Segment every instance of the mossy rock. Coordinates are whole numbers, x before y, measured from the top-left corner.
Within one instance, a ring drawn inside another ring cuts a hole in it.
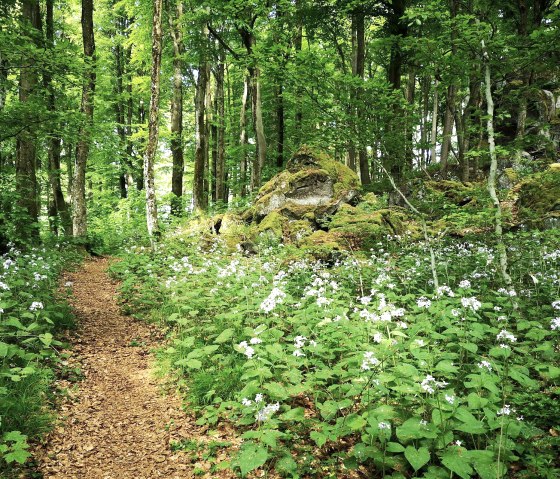
[[[289,220],[278,212],[274,211],[265,217],[261,223],[257,227],[257,232],[258,236],[265,235],[273,237],[280,239],[284,236],[284,230]]]
[[[535,219],[536,216],[543,216],[551,212],[560,211],[560,167],[550,167],[545,171],[526,178],[514,188],[517,196],[516,205],[519,209],[520,219]]]
[[[358,206],[354,207],[350,205],[342,205],[338,211],[332,218],[328,226],[328,232],[335,235],[339,243],[348,244],[354,249],[369,249],[374,247],[377,242],[389,236],[404,235],[407,231],[409,224],[414,225],[407,210],[398,207],[386,208],[375,211],[366,211]]]
[[[423,183],[425,189],[428,194],[434,194],[443,196],[446,199],[456,205],[462,206],[471,202],[474,195],[474,191],[472,183],[463,183],[458,181],[448,180],[442,180],[438,181],[430,180]]]
[[[309,214],[318,215],[333,214],[341,204],[355,200],[359,195],[360,184],[356,173],[323,153],[304,146],[294,156],[288,163],[286,170],[278,174],[263,186],[256,198],[254,205],[243,215],[246,221],[255,220],[259,223],[268,215],[274,211],[280,211],[293,219],[300,219]]]

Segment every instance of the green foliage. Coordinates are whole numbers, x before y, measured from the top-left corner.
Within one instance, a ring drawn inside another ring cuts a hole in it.
[[[13,463],[24,463],[29,456],[27,449],[27,438],[35,439],[48,430],[52,419],[48,407],[49,387],[53,374],[53,369],[57,364],[62,343],[56,339],[56,333],[73,325],[69,308],[64,301],[64,294],[57,293],[59,276],[61,269],[80,259],[68,244],[49,244],[49,247],[20,251],[13,247],[4,255],[0,256],[0,472],[10,469]]]
[[[419,474],[425,477],[503,478],[511,465],[517,472],[515,477],[549,478],[552,470],[559,472],[552,453],[556,440],[546,431],[558,429],[558,412],[554,402],[560,376],[553,354],[558,343],[558,232],[519,234],[507,238],[515,291],[502,288],[494,247],[476,239],[435,243],[440,281],[446,285],[434,292],[427,251],[422,243],[379,242],[369,255],[341,255],[329,265],[306,257],[302,251],[285,246],[262,247],[258,255],[226,254],[227,249],[219,241],[202,245],[193,238],[170,239],[153,255],[137,249],[112,267],[123,283],[123,300],[136,311],[149,312],[158,294],[157,311],[150,314],[168,327],[172,343],[158,355],[183,387],[198,413],[198,424],[214,425],[221,420],[230,420],[245,443],[230,465],[243,476],[261,467],[273,467],[283,478],[317,474],[327,477],[346,477],[345,469],[359,468],[373,477]]]

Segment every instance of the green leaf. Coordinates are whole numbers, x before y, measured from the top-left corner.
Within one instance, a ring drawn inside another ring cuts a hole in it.
[[[389,452],[394,453],[400,453],[405,451],[405,447],[400,444],[401,443],[392,442],[388,442],[386,446],[386,450]]]
[[[299,477],[297,474],[298,466],[294,459],[288,453],[276,461],[275,465],[275,469],[280,472],[285,474],[289,474],[293,477]]]
[[[452,447],[447,450],[442,457],[442,464],[446,466],[449,470],[456,474],[463,479],[469,479],[474,471],[470,465],[466,455],[464,449],[459,447]]]
[[[223,330],[214,341],[216,343],[221,344],[226,342],[232,338],[235,332],[236,331],[232,328],[228,328],[224,330]]]
[[[188,359],[186,362],[187,367],[188,367],[191,369],[200,369],[202,365],[202,363],[200,360],[196,359]]]
[[[4,455],[4,460],[8,463],[16,462],[20,464],[24,464],[31,455],[26,449],[21,448],[17,448],[12,451]]]
[[[353,414],[346,418],[346,423],[349,428],[353,431],[359,431],[363,429],[367,423],[365,419],[359,415]]]
[[[8,353],[8,344],[4,343],[5,342],[0,342],[0,357],[6,357]]]
[[[265,464],[268,458],[268,453],[266,448],[250,443],[242,448],[237,458],[237,463],[240,467],[242,476],[245,476],[249,472]]]
[[[412,446],[407,446],[404,453],[405,457],[414,469],[416,471],[418,470],[430,461],[430,454],[429,450],[425,447],[421,447],[418,449]]]
[[[299,408],[294,408],[282,414],[279,418],[284,421],[293,421],[300,422],[304,420],[304,413],[305,411],[303,407],[297,407]]]
[[[269,392],[272,397],[279,400],[283,400],[289,397],[287,390],[281,383],[275,382],[269,382],[262,387]]]
[[[316,443],[318,447],[321,447],[326,443],[327,439],[327,435],[317,431],[311,431],[310,436],[311,439]]]

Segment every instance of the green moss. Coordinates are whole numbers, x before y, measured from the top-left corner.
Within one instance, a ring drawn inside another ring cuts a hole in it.
[[[381,239],[385,238],[388,235],[402,235],[406,232],[409,220],[409,216],[406,210],[399,208],[387,208],[375,211],[366,211],[358,207],[353,207],[349,205],[342,205],[335,215],[333,216],[329,225],[329,233],[336,234],[339,240],[343,238],[347,243],[351,244],[353,248],[370,249]]]
[[[273,236],[277,238],[282,238],[284,234],[284,226],[288,221],[286,217],[282,216],[279,212],[273,211],[265,217],[261,223],[257,227],[257,234],[264,234]]]
[[[526,178],[519,184],[514,189],[517,196],[516,206],[518,207],[518,216],[521,221],[531,223],[538,227],[546,215],[552,212],[560,210],[560,168],[554,167]]]

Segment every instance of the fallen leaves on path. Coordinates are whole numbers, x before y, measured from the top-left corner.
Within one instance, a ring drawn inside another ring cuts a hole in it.
[[[158,328],[122,315],[115,300],[116,288],[105,272],[109,262],[105,259],[87,261],[82,269],[67,278],[74,282],[72,303],[79,323],[78,335],[69,361],[74,367],[79,366],[84,376],[76,392],[71,393],[60,409],[61,420],[36,453],[37,461],[45,479],[151,479],[158,478],[181,479],[195,477],[192,464],[183,453],[172,451],[169,443],[195,437],[197,428],[189,416],[181,409],[181,399],[174,394],[164,395],[150,368],[150,349],[161,344],[161,334]],[[218,475],[224,478],[224,470]]]

